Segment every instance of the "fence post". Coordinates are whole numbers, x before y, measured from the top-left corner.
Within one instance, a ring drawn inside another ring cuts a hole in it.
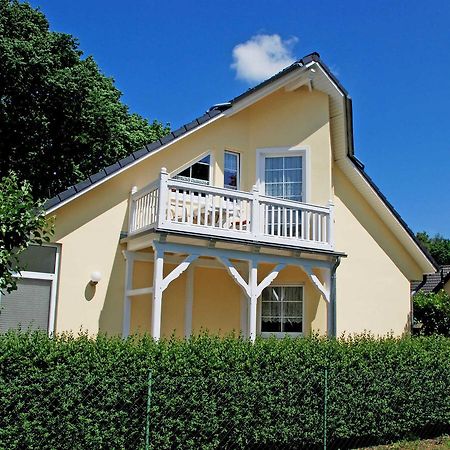
[[[147,400],[146,415],[145,437],[145,450],[149,450],[150,448],[150,413],[151,399],[152,377],[152,371],[153,370],[149,369],[148,378]]]
[[[324,450],[328,449],[327,448],[327,407],[328,385],[328,370],[325,366],[324,375],[324,407],[323,428],[323,445]]]

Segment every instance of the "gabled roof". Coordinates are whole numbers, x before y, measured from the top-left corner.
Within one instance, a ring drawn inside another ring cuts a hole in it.
[[[414,293],[421,291],[428,293],[437,292],[443,288],[446,283],[450,280],[450,265],[445,265],[440,267],[440,270],[434,273],[424,275],[423,281],[412,283],[411,288]]]
[[[209,109],[206,113],[160,139],[147,145],[124,158],[92,175],[87,179],[70,187],[47,201],[44,206],[49,214],[59,207],[109,178],[122,171],[154,152],[193,132],[207,124],[224,116],[227,111],[232,110],[241,102],[271,86],[276,85],[278,81],[299,69],[307,67],[313,63],[317,63],[327,77],[343,97],[343,110],[345,129],[345,149],[340,152],[346,160],[351,162],[366,184],[374,193],[384,207],[409,237],[409,241],[428,261],[428,267],[434,267],[435,271],[439,268],[437,264],[412,231],[364,170],[364,166],[354,155],[352,104],[352,101],[346,90],[332,72],[321,59],[319,54],[314,52],[298,60],[275,75],[227,102],[215,105]]]
[[[92,175],[88,178],[72,186],[50,199],[46,201],[44,207],[47,211],[54,208],[61,203],[96,184],[105,178],[124,168],[138,160],[166,145],[176,139],[194,130],[219,115],[225,110],[230,108],[238,102],[294,70],[307,64],[313,61],[320,61],[320,57],[318,53],[312,53],[297,61],[273,76],[229,101],[229,102],[216,105],[210,108],[206,113],[163,137],[149,144],[111,165],[104,168],[97,173]]]

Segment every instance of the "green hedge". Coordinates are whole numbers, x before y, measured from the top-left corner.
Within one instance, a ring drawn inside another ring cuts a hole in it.
[[[187,342],[174,340],[157,343],[148,338],[132,338],[125,340],[100,336],[96,338],[61,336],[51,339],[40,333],[9,333],[0,337],[0,449],[56,449],[144,448],[147,423],[149,428],[150,449],[175,448],[311,448],[323,446],[325,419],[328,444],[342,448],[367,442],[376,443],[420,434],[429,431],[448,432],[450,421],[450,338],[434,337],[377,340],[366,336],[341,341],[315,338],[276,340],[259,340],[254,344],[232,337],[221,339],[202,335]],[[325,406],[325,369],[327,373],[327,394]],[[151,368],[150,401],[148,406],[149,376]]]

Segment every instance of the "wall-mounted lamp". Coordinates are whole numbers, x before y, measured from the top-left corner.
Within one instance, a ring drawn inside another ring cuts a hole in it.
[[[92,286],[96,286],[101,279],[101,273],[97,271],[95,271],[91,273],[90,279],[90,283]]]

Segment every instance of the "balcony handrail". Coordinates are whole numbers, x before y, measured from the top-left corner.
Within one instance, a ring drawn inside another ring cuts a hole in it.
[[[197,233],[211,236],[243,238],[260,242],[277,242],[291,245],[296,242],[301,246],[308,246],[313,248],[334,249],[334,214],[332,201],[327,207],[259,194],[258,186],[254,186],[251,192],[247,192],[190,182],[169,177],[167,170],[162,168],[159,179],[130,194],[130,208],[129,235],[153,228],[157,229]]]

